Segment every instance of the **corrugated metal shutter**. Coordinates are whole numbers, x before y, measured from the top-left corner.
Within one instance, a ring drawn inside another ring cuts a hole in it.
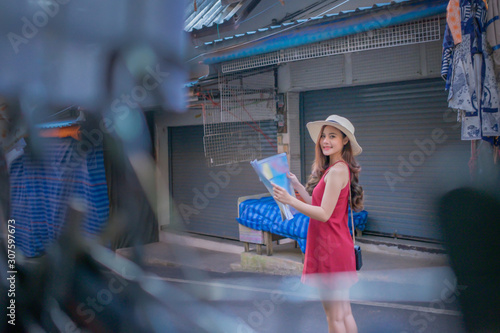
[[[226,166],[208,167],[205,159],[203,147],[203,126],[169,127],[171,186],[171,194],[172,198],[171,217],[168,227],[191,232],[233,239],[238,239],[237,208],[237,201],[238,197],[267,192],[266,188],[259,180],[257,175],[248,162],[239,163]],[[262,121],[257,123],[262,130],[276,146],[277,126],[276,121]],[[262,151],[262,158],[276,154],[276,148],[271,146],[263,136],[259,134]]]
[[[322,87],[322,88],[334,86],[338,86],[344,83],[344,79],[345,75],[344,71],[345,65],[345,56],[343,55],[338,55],[312,59],[299,61],[290,63],[291,81],[291,86],[306,89],[312,87]]]
[[[400,47],[396,47],[387,49],[377,49],[364,52],[356,52],[352,54],[353,72],[353,83],[360,82],[376,82],[382,78],[387,81],[392,79],[411,76],[414,77],[420,74],[420,59],[419,44],[413,44]],[[386,71],[389,67],[390,71]]]
[[[425,48],[424,52],[425,56],[425,59],[427,67],[427,71],[429,75],[437,74],[440,75],[442,55],[442,44],[437,42],[433,43],[428,43],[422,44]]]
[[[306,122],[325,119],[331,114],[338,114],[349,118],[356,127],[356,137],[364,150],[358,159],[362,167],[360,182],[365,192],[365,208],[369,214],[367,230],[380,233],[417,238],[440,239],[434,207],[436,197],[450,185],[454,180],[468,174],[469,143],[460,141],[460,126],[456,122],[456,116],[447,109],[446,94],[443,81],[439,79],[420,80],[306,92],[301,94],[301,123],[303,179],[310,173],[310,167],[314,157],[314,146],[305,127]]]

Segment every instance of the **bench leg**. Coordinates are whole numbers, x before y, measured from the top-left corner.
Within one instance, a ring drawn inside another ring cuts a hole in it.
[[[270,256],[273,254],[272,241],[272,234],[268,232],[267,232],[265,236],[266,248],[266,253],[269,257]]]
[[[262,249],[261,244],[257,244],[256,247],[256,251],[258,255],[261,255],[262,253]]]
[[[249,252],[250,248],[249,244],[250,243],[246,242],[244,244],[244,250],[245,252]]]

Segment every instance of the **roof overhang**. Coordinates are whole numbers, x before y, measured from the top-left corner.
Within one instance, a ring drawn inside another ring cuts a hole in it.
[[[296,47],[382,28],[405,23],[424,18],[446,13],[447,0],[425,0],[417,1],[402,0],[386,4],[379,4],[369,8],[361,9],[347,13],[342,13],[315,18],[263,29],[236,36],[205,44],[205,55],[204,64],[214,64],[267,53],[284,49]]]

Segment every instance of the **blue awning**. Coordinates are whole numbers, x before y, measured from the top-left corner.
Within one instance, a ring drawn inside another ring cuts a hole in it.
[[[344,16],[336,15],[313,20],[309,19],[301,26],[274,34],[240,45],[232,45],[228,52],[224,47],[224,43],[220,45],[221,49],[211,53],[203,60],[207,64],[214,64],[262,54],[289,48],[297,47],[328,40],[409,22],[424,18],[446,13],[447,0],[425,0],[421,1],[407,1],[403,2],[377,5],[368,9],[359,9],[350,15]]]

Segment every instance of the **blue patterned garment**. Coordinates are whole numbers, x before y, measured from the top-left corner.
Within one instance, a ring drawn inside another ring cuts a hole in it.
[[[239,216],[236,220],[241,224],[252,229],[264,231],[283,236],[297,241],[302,252],[305,254],[307,233],[310,218],[300,213],[295,214],[293,219],[286,221],[282,221],[281,214],[278,206],[273,198],[269,196],[258,199],[249,199],[239,204]],[[366,226],[367,215],[366,211],[353,214],[355,229],[364,230]],[[349,213],[349,227],[351,226]]]
[[[25,154],[13,161],[10,170],[11,204],[11,218],[16,221],[16,243],[24,255],[28,257],[34,257],[43,254],[47,246],[56,240],[64,227],[68,200],[75,198],[86,205],[86,213],[82,226],[82,231],[84,235],[92,237],[100,233],[108,219],[109,211],[109,202],[105,172],[102,146],[85,145],[85,148],[92,147],[89,151],[79,154],[83,149],[79,146],[79,142],[71,138],[48,140],[41,159],[33,159],[28,147]]]
[[[500,96],[496,80],[491,48],[487,45],[486,36],[486,24],[487,6],[483,0],[460,0],[462,42],[455,46],[451,32],[447,24],[443,44],[443,54],[441,74],[446,81],[446,89],[449,89],[448,106],[459,112],[459,118],[462,122],[462,140],[475,140],[490,136],[500,136]]]
[[[449,26],[446,24],[443,40],[443,50],[441,70],[441,75],[446,82],[445,90],[449,90],[452,76],[452,72],[453,52],[455,45]]]

